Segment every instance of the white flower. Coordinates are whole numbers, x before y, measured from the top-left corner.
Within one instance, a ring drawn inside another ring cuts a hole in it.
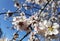
[[[13,24],[15,29],[20,30],[20,29],[24,29],[24,26],[28,26],[26,24],[26,17],[21,15],[22,16],[19,16],[13,17],[13,21],[12,24]]]
[[[57,35],[59,33],[58,28],[59,28],[59,24],[55,23],[54,23],[50,26],[48,26],[47,31],[46,30],[45,35],[54,35],[52,34]]]
[[[13,21],[12,24],[13,24],[15,29],[20,30],[26,30],[24,31],[28,32],[32,30],[28,27],[32,22],[29,18],[26,18],[25,14],[23,12],[19,14],[21,15],[19,16],[13,17]]]
[[[51,21],[43,20],[45,21],[39,22],[39,26],[40,32],[42,30],[46,30],[44,32],[46,37],[48,35],[54,35],[52,34],[57,35],[59,33],[58,28],[59,28],[59,24],[57,23],[53,23],[53,25]],[[38,33],[39,33],[39,32],[38,31]],[[42,31],[42,33],[43,33],[43,32]]]

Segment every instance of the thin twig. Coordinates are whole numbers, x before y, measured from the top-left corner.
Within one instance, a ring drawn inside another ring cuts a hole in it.
[[[19,41],[21,41],[31,33],[29,32]]]
[[[49,3],[51,0],[47,2],[43,9],[42,8],[39,15],[38,13],[38,17],[40,17],[40,15],[45,8]]]

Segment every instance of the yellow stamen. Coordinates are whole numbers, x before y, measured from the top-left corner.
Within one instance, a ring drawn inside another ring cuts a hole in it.
[[[48,27],[49,32],[50,31],[53,31],[54,28],[50,27]]]

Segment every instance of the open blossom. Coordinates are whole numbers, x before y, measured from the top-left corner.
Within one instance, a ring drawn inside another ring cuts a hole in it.
[[[23,21],[25,20],[20,17],[14,17],[12,24],[14,25],[14,28],[19,29],[21,29],[19,27],[24,25],[23,24],[24,22]],[[19,25],[20,25],[21,26],[19,26]]]
[[[28,18],[26,18],[25,14],[23,12],[19,14],[21,15],[19,16],[13,17],[13,21],[12,24],[13,24],[15,29],[20,30],[29,30],[29,25],[33,23],[37,20],[38,17],[34,16],[32,16]],[[36,17],[36,18],[35,19],[35,17]]]
[[[49,34],[50,35],[54,34],[55,35],[59,33],[58,31],[59,25],[58,23],[53,23],[53,25],[51,21],[44,20],[44,23],[42,28],[46,27],[44,28],[46,28],[46,33],[44,34]],[[40,25],[41,25],[41,24],[40,23]],[[41,30],[41,27],[40,28]]]
[[[22,16],[19,16],[13,17],[13,21],[12,24],[13,24],[15,29],[20,30],[29,30],[27,21],[25,16],[21,14],[20,15]]]
[[[49,21],[46,21],[46,24],[45,24],[47,28],[45,34],[46,35],[54,35],[52,34],[57,35],[59,33],[58,28],[59,28],[59,24],[57,23],[53,23],[52,25],[51,21],[49,24]]]
[[[53,23],[53,25],[51,21],[43,20],[45,21],[39,22],[39,26],[37,26],[36,25],[36,29],[38,27],[38,30],[37,29],[36,32],[38,31],[38,35],[39,34],[41,34],[45,36],[50,35],[54,35],[52,34],[57,35],[59,33],[58,28],[59,28],[59,24],[57,23]]]

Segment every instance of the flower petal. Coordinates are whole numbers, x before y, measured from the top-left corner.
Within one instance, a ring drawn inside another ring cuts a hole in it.
[[[47,20],[44,20],[43,23],[45,26],[47,24]]]
[[[54,23],[53,26],[53,28],[59,28],[59,24],[58,23]]]
[[[56,29],[54,29],[53,34],[56,35],[60,32]]]
[[[50,27],[51,27],[52,23],[51,21],[48,21],[47,26]]]
[[[40,21],[39,25],[39,29],[43,30],[44,28],[45,30],[45,26],[43,26],[43,25]]]

